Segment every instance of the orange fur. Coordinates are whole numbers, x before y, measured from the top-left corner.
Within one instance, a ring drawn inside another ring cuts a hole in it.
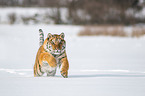
[[[43,75],[43,71],[42,73],[41,70],[42,64],[43,61],[47,61],[48,64],[52,67],[57,67],[58,63],[57,61],[58,61],[56,57],[55,57],[50,53],[45,50],[45,47],[48,41],[49,42],[55,41],[55,42],[51,44],[53,50],[58,49],[56,50],[60,49],[61,50],[63,45],[65,42],[63,38],[61,38],[61,35],[59,35],[53,34],[55,35],[51,35],[47,38],[45,40],[42,46],[41,45],[37,53],[35,62],[34,67],[34,77]],[[69,65],[66,54],[66,51],[64,51],[63,59],[62,57],[60,61],[61,65],[61,75],[65,78],[67,78],[68,74]],[[61,42],[57,41],[57,39],[61,40]],[[38,73],[41,73],[41,74]]]

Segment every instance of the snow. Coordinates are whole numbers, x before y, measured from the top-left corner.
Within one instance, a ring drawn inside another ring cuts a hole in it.
[[[60,25],[4,25],[0,25],[0,71],[0,96],[41,96],[39,95],[47,96],[51,95],[52,96],[90,96],[145,96],[145,50],[144,52],[145,46],[145,37],[139,38],[129,38],[123,37],[125,38],[117,37],[89,36],[78,37],[77,34],[82,28],[82,26]],[[69,74],[69,78],[63,78],[60,74],[60,69],[58,69],[55,77],[45,77],[47,76],[35,78],[33,76],[33,67],[35,60],[36,53],[39,47],[39,33],[38,31],[40,27],[44,32],[45,38],[49,32],[53,34],[54,33],[60,34],[61,32],[65,32],[65,38],[67,47],[66,51],[67,51],[68,58],[70,65]]]

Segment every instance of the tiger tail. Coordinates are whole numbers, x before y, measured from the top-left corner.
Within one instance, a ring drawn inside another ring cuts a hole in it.
[[[44,35],[42,29],[39,29],[39,34],[40,38],[39,45],[42,46],[44,42]]]

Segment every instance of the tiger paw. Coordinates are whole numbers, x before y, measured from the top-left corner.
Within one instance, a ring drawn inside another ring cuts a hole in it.
[[[67,74],[69,73],[66,71],[61,71],[61,75],[65,78],[68,78]]]

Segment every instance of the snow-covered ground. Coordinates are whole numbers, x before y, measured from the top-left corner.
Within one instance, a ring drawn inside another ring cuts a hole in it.
[[[52,25],[12,25],[14,26],[6,25],[0,25],[0,96],[61,96],[145,96],[145,37],[139,38],[131,38],[109,37],[98,37],[94,36],[90,37],[78,37],[77,34],[82,28],[81,26]],[[45,38],[48,33],[58,33],[65,32],[65,37],[67,44],[67,53],[70,65],[69,74],[69,78],[65,79],[60,75],[59,68],[55,77],[39,77],[33,78],[33,67],[35,59],[36,53],[39,47],[39,36],[38,29],[42,28],[45,33]]]

